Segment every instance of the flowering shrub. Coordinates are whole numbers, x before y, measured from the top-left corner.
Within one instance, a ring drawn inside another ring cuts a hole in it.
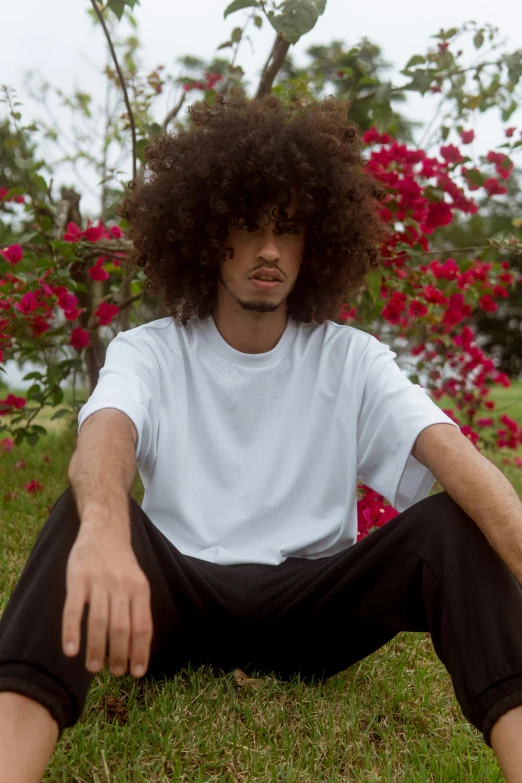
[[[382,266],[367,275],[367,289],[357,303],[344,304],[337,320],[387,326],[387,340],[398,336],[408,341],[408,354],[417,360],[416,371],[409,378],[419,384],[418,372],[427,369],[427,387],[436,401],[447,395],[453,404],[444,409],[476,447],[516,450],[522,441],[522,426],[506,415],[494,417],[495,405],[488,397],[492,385],[510,386],[510,381],[479,348],[467,321],[476,309],[493,312],[520,280],[501,253],[521,246],[516,236],[489,242],[488,247],[464,254],[458,249],[443,258],[429,246],[440,228],[451,224],[456,214],[473,215],[479,210],[474,196],[503,197],[515,165],[509,154],[521,147],[522,137],[516,126],[506,127],[504,151],[492,150],[477,163],[466,153],[475,138],[474,130],[459,125],[460,118],[498,105],[506,123],[512,112],[512,94],[521,74],[514,55],[504,55],[496,62],[477,65],[486,80],[487,65],[493,65],[491,80],[477,96],[464,89],[458,61],[462,50],[453,55],[449,43],[460,31],[441,31],[436,50],[412,57],[402,72],[410,81],[405,87],[423,94],[447,91],[453,98],[456,115],[450,119],[460,142],[448,141],[450,129],[445,127],[436,155],[397,141],[390,130],[392,121],[391,102],[395,88],[388,84],[376,85],[373,107],[382,127],[370,127],[363,135],[370,170],[383,184],[388,195],[379,208],[382,219],[392,231],[382,249]],[[126,252],[129,246],[124,224],[108,226],[104,220],[88,221],[85,229],[71,221],[56,235],[45,212],[49,187],[42,177],[30,173],[27,187],[0,188],[0,202],[22,205],[35,230],[0,251],[0,365],[11,358],[45,360],[46,372],[30,372],[24,377],[35,381],[23,397],[9,393],[0,402],[0,429],[10,436],[0,440],[0,450],[10,451],[25,439],[32,446],[46,430],[32,421],[44,405],[58,408],[52,418],[78,412],[74,406],[59,408],[64,398],[60,383],[84,367],[100,345],[99,327],[122,324],[122,316],[142,295],[143,272],[126,268]],[[359,539],[398,514],[367,486],[359,485]],[[231,66],[225,81],[217,61],[200,79],[180,78],[183,96],[194,90],[204,91],[206,99],[238,76],[238,66]],[[370,103],[368,92],[376,82],[363,73],[356,78],[349,53],[331,69],[340,82],[351,80],[352,88]],[[273,89],[281,96],[315,97],[304,78],[282,81]],[[137,125],[145,135],[153,126],[143,119],[148,101],[141,92],[136,110]],[[293,19],[294,28],[287,28],[290,42],[304,33],[311,20]],[[147,79],[154,95],[162,93],[161,65]],[[107,282],[108,292],[94,303],[89,286]],[[283,11],[269,21],[279,33],[290,24]],[[286,44],[279,36],[273,57],[283,64]],[[239,45],[245,29],[236,28],[226,46]],[[481,48],[486,27],[474,31],[474,46]],[[42,486],[35,480],[25,483],[26,492],[40,491]],[[21,117],[7,97],[15,127]],[[132,146],[142,153],[147,140],[145,136]],[[250,0],[241,7],[263,8],[259,0]],[[522,460],[515,456],[504,461],[521,468]],[[108,70],[109,78],[118,82],[116,71]],[[224,15],[238,9],[232,3]],[[16,493],[7,493],[6,499],[16,499]],[[266,72],[260,84],[266,89]],[[123,296],[124,285],[132,293]],[[137,326],[140,317],[132,312]]]
[[[502,415],[493,433],[495,419],[483,413],[494,410],[495,404],[487,399],[490,385],[510,386],[510,379],[504,374],[495,370],[493,363],[474,342],[474,333],[465,323],[477,306],[487,312],[497,310],[496,298],[508,296],[508,286],[514,287],[522,278],[516,278],[505,261],[485,262],[467,258],[459,263],[451,256],[443,262],[436,258],[424,264],[413,264],[415,255],[422,256],[429,253],[429,237],[439,227],[451,223],[455,213],[474,214],[479,209],[473,198],[455,181],[460,169],[463,181],[467,183],[465,163],[467,159],[455,145],[440,146],[440,157],[429,156],[422,150],[412,150],[373,127],[363,135],[363,141],[370,146],[369,168],[386,187],[388,195],[382,203],[381,218],[391,227],[391,235],[382,249],[384,273],[377,271],[373,302],[366,315],[372,319],[379,317],[398,329],[399,334],[414,343],[410,355],[419,357],[418,368],[430,367],[429,387],[436,401],[447,395],[455,401],[454,409],[443,409],[477,448],[482,435],[489,431],[489,446],[516,450],[522,442],[522,426],[506,415]],[[363,496],[359,502],[359,538],[363,537],[374,527],[381,526],[398,514],[391,506],[384,506],[383,497],[362,485]],[[505,181],[513,172],[513,164],[506,154],[491,151],[485,158],[484,165],[494,164],[497,174]],[[342,311],[340,320],[365,320],[361,308]],[[493,195],[490,182],[498,182],[476,170],[488,195]],[[464,144],[472,140],[471,133],[462,132]],[[522,459],[515,456],[512,464],[522,468]],[[445,377],[442,371],[450,367],[454,374]],[[471,184],[467,190],[478,190],[481,185]],[[504,187],[495,193],[507,192]]]

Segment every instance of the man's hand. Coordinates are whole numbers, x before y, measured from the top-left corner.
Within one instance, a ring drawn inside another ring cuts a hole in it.
[[[125,674],[130,657],[130,673],[138,677],[144,674],[148,666],[153,629],[150,601],[150,586],[147,578],[139,565],[129,540],[116,532],[113,527],[108,530],[98,518],[92,525],[83,521],[77,538],[69,554],[66,575],[67,592],[63,615],[62,640],[64,653],[70,656],[77,655],[80,647],[80,629],[85,603],[89,604],[87,641],[86,668],[94,674],[103,668],[108,637],[110,641],[110,670],[115,675]],[[74,648],[67,648],[72,641]]]

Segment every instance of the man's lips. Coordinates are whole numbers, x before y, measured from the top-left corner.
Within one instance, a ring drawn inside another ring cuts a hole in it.
[[[249,279],[253,285],[259,290],[265,291],[269,291],[274,289],[281,285],[281,281],[276,280],[274,281],[265,281],[254,278]]]

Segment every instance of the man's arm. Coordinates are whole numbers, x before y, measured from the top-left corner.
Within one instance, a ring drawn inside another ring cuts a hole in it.
[[[121,410],[106,408],[98,411],[87,418],[81,427],[76,448],[68,468],[68,478],[72,488],[81,522],[99,516],[119,527],[130,537],[128,506],[128,499],[136,473],[136,462],[135,451],[137,439],[137,433],[131,420]]]
[[[494,465],[476,449],[474,445],[455,427],[449,424],[438,423],[429,426],[420,433],[411,454],[422,464],[429,468],[444,489],[479,527],[491,545],[522,584],[522,502],[512,485]]]

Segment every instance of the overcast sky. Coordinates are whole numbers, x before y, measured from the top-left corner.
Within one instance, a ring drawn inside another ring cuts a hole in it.
[[[7,84],[17,90],[25,121],[39,117],[47,119],[44,109],[29,98],[24,83],[24,73],[29,70],[40,72],[47,80],[67,93],[76,87],[91,94],[101,106],[105,92],[105,78],[101,73],[106,61],[106,43],[99,26],[94,27],[86,11],[91,7],[89,0],[53,0],[52,4],[37,0],[3,3],[2,11],[3,33],[0,49],[0,84]],[[365,36],[382,47],[383,55],[394,67],[389,76],[397,84],[405,80],[398,73],[412,54],[425,52],[427,47],[435,43],[430,37],[442,27],[447,28],[472,20],[497,26],[510,49],[522,49],[522,3],[511,0],[497,0],[493,3],[476,0],[438,0],[428,3],[412,0],[357,2],[346,0],[328,0],[326,10],[314,29],[290,49],[299,65],[307,62],[306,49],[313,44],[327,44],[336,38],[351,46]],[[143,46],[141,56],[144,74],[163,63],[167,73],[176,73],[175,58],[185,54],[211,58],[219,45],[228,39],[233,28],[242,25],[249,11],[243,10],[223,19],[223,11],[231,0],[142,0],[134,10],[138,25],[138,35]],[[252,46],[246,41],[242,42],[237,61],[243,68],[250,83],[250,95],[254,90],[276,34],[265,19],[262,29],[251,28]],[[475,125],[477,139],[471,152],[483,152],[502,141],[502,124],[499,111],[481,117]],[[431,119],[436,103],[436,96],[413,96],[406,108],[406,114],[424,121]],[[90,191],[80,185],[70,173],[68,184],[76,183],[82,194],[83,214],[96,214],[99,198],[94,180],[89,179]],[[522,127],[522,109],[511,118],[510,124]],[[69,115],[62,110],[56,113],[64,125]],[[232,50],[224,49],[216,54],[226,56]],[[5,116],[5,106],[0,104],[0,117]],[[202,94],[193,92],[195,100]],[[8,382],[16,383],[14,375]]]
[[[17,88],[24,118],[47,117],[43,107],[30,99],[24,83],[24,73],[30,70],[38,72],[47,80],[67,93],[75,87],[91,94],[99,107],[103,104],[106,80],[101,73],[106,61],[106,43],[99,26],[94,27],[86,11],[91,7],[89,0],[54,0],[50,5],[37,0],[5,4],[1,12],[5,31],[0,49],[0,83]],[[522,49],[522,4],[511,0],[498,0],[491,4],[474,0],[438,0],[430,3],[408,0],[355,3],[348,0],[328,0],[326,10],[313,30],[290,49],[299,65],[307,62],[306,49],[313,44],[326,44],[336,39],[352,46],[364,36],[382,46],[383,56],[394,66],[389,75],[396,84],[406,80],[398,73],[412,54],[425,52],[427,47],[436,43],[431,38],[441,27],[448,28],[470,20],[496,25],[510,49]],[[144,74],[163,63],[167,73],[178,74],[175,58],[187,54],[209,58],[216,54],[229,57],[230,48],[216,52],[218,46],[228,39],[233,28],[243,24],[249,13],[248,9],[232,14],[225,20],[222,13],[231,0],[143,0],[134,10],[138,25],[138,35],[143,45],[141,56]],[[275,32],[265,19],[261,30],[251,27],[252,42],[242,41],[237,62],[244,70],[253,94],[274,39]],[[477,138],[475,152],[484,152],[503,139],[500,112],[494,111],[475,120]],[[432,117],[439,96],[412,96],[404,112],[427,123]],[[90,192],[83,188],[82,212],[96,214],[98,207],[97,182],[90,178]],[[167,93],[159,99],[156,119],[161,121],[165,113]],[[71,115],[62,109],[55,111],[65,131]],[[510,118],[510,124],[522,126],[522,109]],[[197,100],[203,94],[195,91],[189,101]],[[5,113],[5,107],[0,104],[0,117]],[[124,29],[131,29],[123,21]]]

